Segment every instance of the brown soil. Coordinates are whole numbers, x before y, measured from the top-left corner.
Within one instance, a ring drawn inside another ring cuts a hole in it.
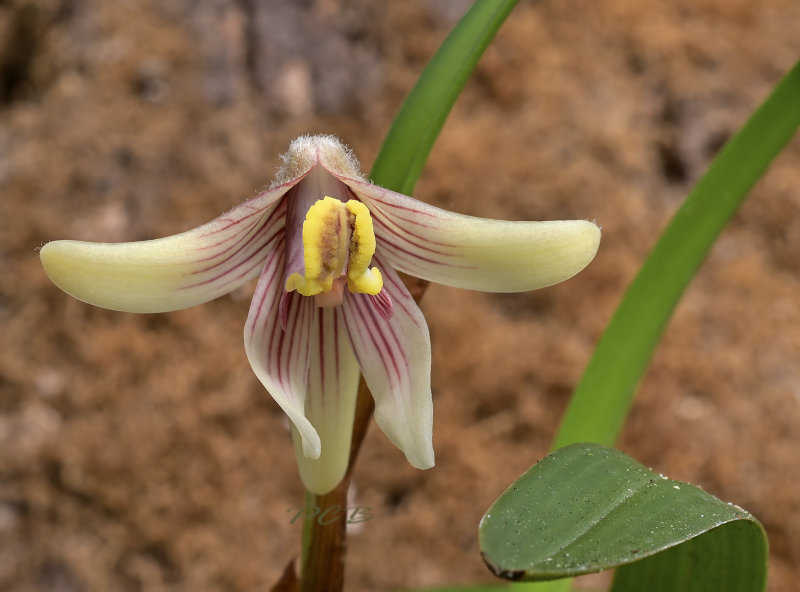
[[[194,309],[161,315],[133,315],[100,310],[73,300],[47,282],[35,248],[57,237],[120,242],[172,234],[211,219],[268,183],[290,138],[309,132],[335,132],[356,150],[368,170],[398,104],[467,2],[432,0],[393,2],[202,1],[132,2],[12,0],[0,4],[0,589],[11,592],[268,590],[298,548],[299,527],[289,510],[303,502],[285,419],[249,370],[240,337],[253,286]],[[432,286],[422,304],[433,336],[437,467],[424,473],[411,468],[378,429],[371,428],[355,478],[353,503],[370,506],[374,518],[351,533],[348,561],[349,589],[361,592],[492,580],[478,554],[475,529],[484,510],[510,482],[546,453],[567,400],[622,293],[663,227],[714,154],[800,54],[800,4],[794,0],[682,0],[668,2],[521,2],[488,51],[451,116],[416,189],[418,198],[469,214],[512,219],[591,218],[603,224],[604,238],[597,260],[574,280],[548,290],[515,295],[488,295]],[[800,423],[800,143],[796,137],[759,184],[716,246],[676,312],[637,398],[619,447],[648,465],[751,510],[766,525],[771,541],[770,591],[789,592],[800,577],[800,468],[797,439]]]

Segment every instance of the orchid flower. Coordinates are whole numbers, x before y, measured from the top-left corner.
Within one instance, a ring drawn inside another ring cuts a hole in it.
[[[414,466],[423,469],[433,466],[430,338],[425,320],[396,271],[446,285],[493,292],[515,292],[535,289],[563,281],[583,269],[593,259],[600,241],[600,228],[588,221],[521,222],[489,220],[448,212],[367,182],[354,155],[333,136],[304,136],[293,141],[270,188],[205,225],[167,238],[137,242],[109,244],[66,240],[47,243],[39,251],[45,272],[56,285],[79,300],[113,310],[148,313],[186,308],[225,295],[260,274],[244,330],[245,351],[255,374],[290,419],[301,477],[308,490],[321,495],[335,487],[346,472],[360,371],[374,398],[376,423]]]

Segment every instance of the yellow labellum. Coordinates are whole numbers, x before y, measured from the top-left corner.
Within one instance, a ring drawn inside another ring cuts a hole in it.
[[[350,257],[347,282],[349,290],[354,293],[362,293],[377,295],[383,287],[382,275],[376,267],[368,268],[375,251],[376,243],[371,216],[367,207],[361,202],[354,200],[349,200],[346,205],[351,215],[351,222],[353,229],[350,244]]]
[[[293,273],[287,278],[285,287],[287,291],[297,290],[303,296],[312,296],[329,292],[333,287],[335,280],[347,274],[347,284],[350,292],[377,295],[383,287],[382,277],[377,268],[368,268],[377,246],[372,221],[368,208],[358,200],[351,200],[346,203],[326,195],[308,209],[302,232],[305,274]]]

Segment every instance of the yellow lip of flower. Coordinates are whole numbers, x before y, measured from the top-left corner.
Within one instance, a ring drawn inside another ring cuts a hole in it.
[[[113,244],[55,240],[39,251],[44,270],[54,283],[80,300],[112,309],[133,312],[163,312],[192,306],[226,294],[260,274],[244,330],[245,350],[254,372],[291,421],[300,474],[308,490],[321,495],[337,485],[346,470],[360,370],[375,400],[375,422],[417,468],[433,467],[430,339],[424,317],[395,270],[449,286],[496,292],[524,292],[564,281],[584,268],[594,257],[600,241],[600,228],[585,220],[540,222],[489,220],[449,212],[366,182],[352,153],[333,136],[304,136],[293,141],[272,187],[207,224],[175,236],[149,241]]]
[[[327,196],[310,206],[303,224],[302,237],[305,269],[304,274],[292,273],[287,279],[285,285],[286,292],[295,290],[304,296],[312,296],[332,290],[334,280],[343,275],[346,269],[349,255],[350,230],[347,210],[340,200]]]
[[[352,293],[379,294],[383,286],[382,275],[376,267],[368,268],[376,249],[376,241],[369,209],[358,200],[350,200],[346,203],[326,195],[310,207],[304,221],[302,234],[304,261],[304,275],[294,271],[285,281],[286,292],[295,290],[304,296],[314,296],[332,291],[336,280],[346,275],[348,288]],[[341,297],[338,301],[326,299],[324,305],[341,304]]]
[[[351,215],[351,222],[353,229],[350,244],[350,257],[347,281],[348,289],[353,293],[363,293],[371,295],[379,294],[383,286],[382,276],[377,267],[368,268],[376,249],[376,241],[370,212],[366,205],[356,200],[349,200],[346,205]]]

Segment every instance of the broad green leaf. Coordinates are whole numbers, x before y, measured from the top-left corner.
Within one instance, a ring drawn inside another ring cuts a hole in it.
[[[570,403],[554,445],[556,449],[574,442],[589,441],[613,445],[625,420],[637,385],[645,371],[665,326],[685,288],[730,217],[734,214],[752,186],[763,174],[772,160],[789,140],[800,125],[800,62],[798,62],[734,137],[725,146],[675,215],[630,286],[599,343]]]
[[[509,590],[509,586],[488,585],[484,586],[478,585],[467,585],[463,586],[449,586],[444,588],[424,589],[416,590],[413,592],[501,592]]]
[[[573,590],[570,579],[529,582],[520,582],[514,583],[508,588],[509,592],[570,592]]]
[[[452,107],[481,56],[518,0],[478,0],[457,24],[421,74],[416,84],[403,103],[386,137],[371,171],[371,178],[375,183],[410,196],[432,147]]]
[[[551,580],[553,581],[530,582],[501,585],[466,585],[462,587],[457,586],[453,586],[442,588],[418,590],[415,592],[571,592],[570,580]]]
[[[521,583],[509,585],[478,585],[452,586],[441,588],[418,590],[415,592],[522,592],[570,592],[571,588],[568,580],[560,580],[556,581]]]
[[[644,588],[649,592],[706,592],[716,590],[728,592],[746,592],[761,591],[765,589],[767,572],[767,547],[764,532],[757,523],[749,520],[739,520],[725,525],[663,552],[634,563],[622,566],[617,570],[611,592],[641,592]]]
[[[695,580],[708,583],[704,590],[760,591],[764,589],[766,578],[767,544],[762,527],[749,513],[734,505],[725,503],[695,486],[669,479],[650,470],[618,451],[596,444],[573,444],[552,453],[529,470],[494,502],[481,521],[479,539],[484,560],[496,575],[512,580],[546,580],[576,576],[621,566],[650,557],[671,548],[665,559],[659,558],[623,575],[616,592],[634,590],[701,590],[686,583]],[[647,564],[652,565],[652,574],[675,581],[660,588],[638,578],[648,575]]]

